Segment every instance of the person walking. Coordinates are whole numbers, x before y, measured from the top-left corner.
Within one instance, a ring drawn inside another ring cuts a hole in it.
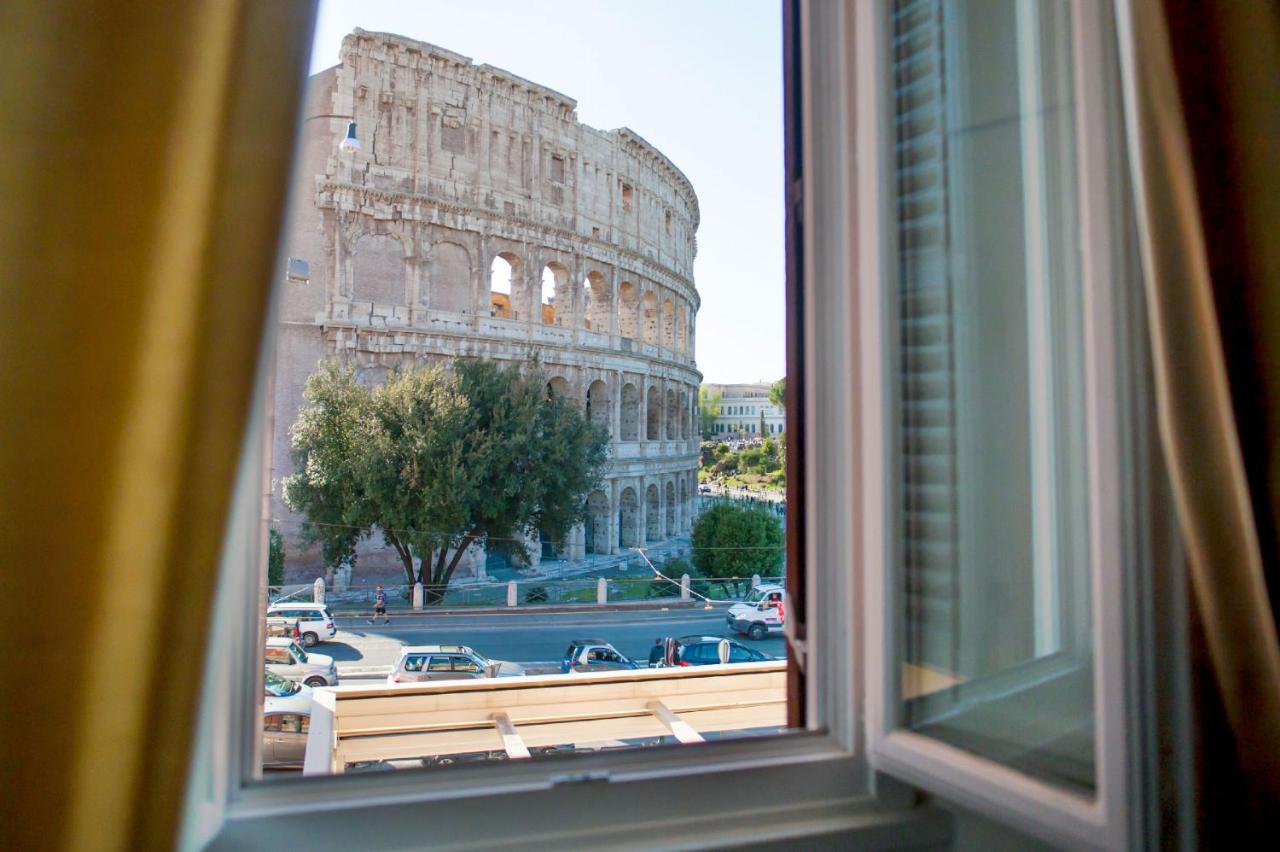
[[[658,667],[662,662],[664,658],[664,652],[663,641],[661,638],[657,638],[654,645],[651,649],[649,655],[649,667]]]
[[[379,583],[375,588],[374,617],[367,622],[374,625],[379,615],[381,615],[385,623],[389,623],[389,618],[386,609],[386,595],[382,587]]]

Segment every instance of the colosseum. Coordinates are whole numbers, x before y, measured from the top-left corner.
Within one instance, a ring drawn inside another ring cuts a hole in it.
[[[611,465],[604,488],[589,495],[587,520],[564,541],[533,550],[575,560],[589,554],[611,554],[689,532],[697,470],[695,321],[700,300],[692,277],[700,208],[689,179],[663,154],[630,129],[598,130],[578,123],[574,99],[495,67],[423,42],[358,29],[343,40],[339,65],[311,77],[286,243],[288,266],[277,341],[272,476],[275,482],[292,471],[287,426],[295,421],[305,380],[320,360],[337,356],[354,364],[362,381],[377,381],[399,363],[448,359],[461,353],[514,361],[536,354],[551,376],[552,390],[579,400],[586,414],[611,432]],[[276,488],[273,507],[290,547],[290,573],[318,568],[319,558],[296,548],[299,519],[283,505]],[[361,551],[359,572],[374,571],[380,562],[378,550]],[[358,148],[343,144],[352,120]],[[469,559],[471,572],[483,574],[484,558]]]

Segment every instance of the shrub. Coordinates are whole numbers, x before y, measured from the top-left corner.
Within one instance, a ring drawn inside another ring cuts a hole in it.
[[[268,575],[267,582],[268,586],[281,586],[283,582],[283,574],[285,558],[285,549],[282,534],[273,526],[269,531]]]

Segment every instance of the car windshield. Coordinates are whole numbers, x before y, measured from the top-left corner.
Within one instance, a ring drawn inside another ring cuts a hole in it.
[[[473,650],[469,654],[481,668],[485,668],[493,662],[487,658],[482,654]]]
[[[296,642],[294,642],[289,646],[296,659],[300,662],[304,663],[308,662],[308,656],[304,649]]]
[[[766,593],[762,588],[758,587],[750,592],[745,600],[748,603],[757,603],[763,601],[765,598]]]
[[[301,686],[269,671],[264,671],[265,689],[266,694],[276,697],[283,697],[293,695],[297,693],[301,690]]]

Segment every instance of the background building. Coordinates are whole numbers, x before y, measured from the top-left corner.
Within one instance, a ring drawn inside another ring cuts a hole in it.
[[[305,381],[320,360],[337,356],[355,365],[359,379],[378,382],[400,363],[449,360],[462,353],[516,362],[536,353],[549,374],[551,390],[578,400],[589,417],[608,428],[613,438],[608,481],[588,499],[588,519],[564,542],[542,547],[572,559],[666,539],[690,529],[697,465],[695,319],[700,300],[692,278],[699,205],[689,180],[659,151],[628,129],[600,131],[577,122],[575,101],[555,91],[432,45],[389,34],[355,31],[343,41],[341,64],[312,77],[288,234],[289,278],[281,308],[274,414],[273,481],[292,472],[288,427],[296,418]],[[298,553],[299,518],[285,507],[276,488],[273,510],[289,543],[290,567],[317,568],[319,553]],[[361,551],[357,571],[398,570],[390,554],[372,546]],[[352,118],[361,148],[353,153],[339,149]],[[480,572],[483,559],[473,558],[469,570]]]
[[[726,384],[704,383],[702,387],[711,395],[720,394],[720,415],[716,418],[712,431],[713,436],[726,436],[740,433],[747,437],[761,436],[761,412],[764,416],[763,437],[782,435],[785,428],[784,408],[771,404],[768,397],[772,382],[758,382],[745,384]]]

